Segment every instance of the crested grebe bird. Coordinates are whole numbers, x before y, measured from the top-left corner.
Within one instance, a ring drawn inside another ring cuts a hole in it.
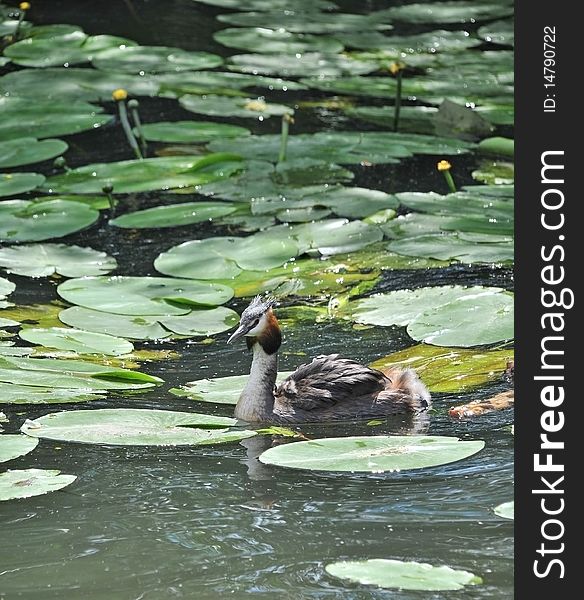
[[[277,355],[282,339],[280,327],[273,311],[274,299],[256,296],[242,314],[238,328],[228,339],[229,343],[246,335],[248,348],[254,352],[249,379],[239,398],[235,411],[235,417],[248,422],[275,423],[318,422],[369,418],[401,413],[419,412],[429,408],[431,395],[413,370],[395,368],[382,372],[335,354],[317,357],[310,363],[302,365],[282,382],[276,386],[277,368]]]

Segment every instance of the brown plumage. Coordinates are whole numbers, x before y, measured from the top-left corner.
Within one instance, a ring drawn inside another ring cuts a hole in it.
[[[253,350],[254,356],[249,380],[239,399],[235,412],[236,417],[247,421],[285,423],[363,419],[401,413],[425,411],[430,406],[430,394],[412,369],[392,369],[384,373],[335,354],[315,358],[312,362],[302,365],[279,385],[275,385],[277,370],[277,352],[281,343],[281,332],[272,308],[274,300],[256,297],[242,315],[239,327],[228,341],[247,335],[248,347]]]

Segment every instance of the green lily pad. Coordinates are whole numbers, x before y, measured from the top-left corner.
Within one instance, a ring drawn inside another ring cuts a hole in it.
[[[369,62],[356,59],[339,54],[325,54],[318,52],[305,52],[292,54],[243,54],[230,57],[228,67],[233,70],[254,74],[259,73],[267,75],[279,75],[285,77],[314,76],[325,77],[335,77],[345,75],[362,75],[377,70],[378,66],[375,62]]]
[[[10,273],[32,277],[46,277],[57,273],[65,277],[72,277],[93,276],[105,274],[117,268],[117,261],[105,253],[88,248],[72,245],[44,243],[46,244],[31,244],[24,246],[7,247],[0,249],[0,266],[4,268]]]
[[[442,260],[455,260],[459,262],[472,264],[481,263],[505,263],[512,262],[514,258],[514,242],[505,239],[501,240],[500,236],[483,233],[476,239],[465,237],[465,234],[453,232],[449,233],[443,233],[424,235],[395,240],[389,243],[387,247],[390,251],[407,256],[412,256]],[[451,227],[457,227],[454,221]],[[465,221],[460,220],[463,225]]]
[[[21,435],[4,434],[0,436],[0,462],[5,462],[21,456],[23,456],[35,449],[38,444],[38,440],[33,440]]]
[[[477,34],[478,32],[479,37],[488,42],[497,44],[514,46],[514,21],[511,19],[503,19],[484,25],[478,29]]]
[[[98,219],[99,213],[85,204],[60,200],[49,200],[36,202],[21,200],[8,200],[0,203],[0,240],[11,241],[40,241],[65,236],[90,226]]]
[[[116,314],[142,316],[146,315],[173,316],[188,314],[192,308],[216,306],[228,301],[233,295],[233,290],[227,286],[183,279],[144,277],[117,276],[112,277],[91,277],[69,280],[58,286],[57,292],[65,300],[83,307]]]
[[[478,146],[477,151],[483,154],[495,155],[499,156],[512,157],[514,156],[514,140],[512,139],[500,137],[492,137],[481,141]]]
[[[435,345],[469,347],[510,340],[514,337],[514,321],[513,314],[514,306],[513,295],[506,293],[492,293],[475,296],[463,296],[451,302],[419,314],[407,327],[408,334],[414,339]]]
[[[5,278],[0,277],[0,299],[4,299],[5,297],[9,295],[16,289],[16,285],[12,282]]]
[[[237,210],[237,206],[232,204],[217,202],[189,202],[180,204],[160,206],[125,214],[109,221],[110,225],[118,227],[131,229],[177,227],[201,222],[210,221],[231,214]],[[1,263],[1,250],[0,252],[0,265]]]
[[[384,588],[403,590],[445,591],[450,590],[459,590],[468,585],[482,584],[482,579],[470,572],[453,569],[447,566],[435,566],[425,563],[411,562],[389,559],[370,559],[361,561],[344,561],[327,564],[324,569],[332,576],[365,585],[372,585]]]
[[[17,138],[45,138],[55,136],[67,135],[98,128],[112,120],[112,116],[108,114],[103,114],[104,108],[80,101],[60,101],[56,99],[47,100],[40,98],[33,100],[16,96],[8,96],[0,98],[0,140],[11,140]]]
[[[7,47],[4,52],[15,64],[28,67],[42,67],[42,68],[74,65],[88,62],[110,49],[135,46],[135,42],[124,38],[106,35],[88,36],[80,30],[50,37],[38,36],[26,38]]]
[[[63,141],[56,139],[46,139],[40,141],[34,138],[23,137],[0,142],[0,168],[7,168],[41,162],[55,157],[62,154],[68,149],[68,145]]]
[[[35,173],[6,173],[4,174],[0,174],[0,197],[7,196],[11,196],[32,190],[40,186],[45,181],[45,177],[41,174]]]
[[[478,1],[473,0],[453,1],[411,4],[389,8],[376,13],[402,22],[427,24],[432,23],[471,23],[509,16],[513,14],[513,2],[485,0]]]
[[[514,164],[512,163],[495,161],[482,161],[478,169],[472,172],[473,179],[489,185],[507,185],[514,184],[515,175],[514,172]]]
[[[250,376],[248,375],[241,375],[239,376],[231,376],[218,378],[204,379],[189,382],[178,388],[172,388],[168,391],[176,396],[185,397],[195,401],[223,404],[235,405]],[[292,373],[292,371],[278,373],[277,382],[280,382]]]
[[[28,328],[21,330],[19,334],[20,338],[32,343],[61,350],[73,351],[82,354],[101,354],[111,356],[117,356],[131,353],[134,348],[132,343],[118,337],[75,329],[54,327],[52,328]]]
[[[215,139],[239,137],[249,134],[249,130],[242,127],[228,124],[208,122],[186,121],[179,121],[175,122],[163,122],[146,124],[142,125],[141,131],[147,141],[152,141],[174,143],[196,143],[207,142]]]
[[[343,41],[346,45],[354,48],[365,49],[381,52],[386,59],[392,57],[411,65],[412,58],[420,54],[429,54],[434,56],[440,53],[448,54],[462,52],[472,47],[480,45],[481,41],[471,36],[465,31],[437,30],[433,31],[401,36],[386,36],[378,32],[364,32],[354,33],[348,32],[343,35]]]
[[[162,382],[160,378],[136,371],[104,366],[84,361],[53,359],[29,358],[16,356],[2,355],[0,359],[0,382],[42,388],[57,388],[80,391],[84,394],[91,394],[100,390],[134,390],[149,389]]]
[[[103,187],[109,185],[114,188],[114,193],[128,193],[171,189],[199,185],[219,180],[236,172],[241,168],[239,156],[231,154],[215,154],[204,156],[177,156],[92,164],[73,169],[63,174],[50,177],[45,183],[44,188],[54,193],[76,194],[92,194],[101,193]]]
[[[185,336],[208,336],[223,332],[228,330],[236,325],[239,317],[233,310],[223,307],[219,307],[211,309],[194,310],[182,316],[143,316],[121,315],[112,314],[80,307],[72,307],[60,312],[59,318],[63,323],[76,328],[103,334],[113,335],[134,340],[155,340],[167,338],[173,333]]]
[[[294,109],[280,104],[268,103],[261,99],[243,98],[235,98],[212,95],[207,95],[201,97],[188,94],[181,97],[179,101],[183,108],[192,112],[211,116],[256,118],[262,120],[274,116],[281,116],[285,114],[294,114]],[[238,152],[239,154],[239,145],[237,145]]]
[[[48,68],[43,70],[33,69],[24,69],[6,74],[0,78],[0,87],[4,93],[26,99],[31,103],[53,99],[58,103],[62,103],[65,97],[71,102],[78,101],[111,101],[113,91],[120,88],[125,89],[130,95],[139,96],[155,96],[159,90],[159,84],[155,77],[149,76],[137,76],[116,72],[107,72],[94,69],[68,68]]]
[[[494,509],[495,514],[503,518],[514,520],[514,501],[510,501],[498,505]]]
[[[501,288],[449,286],[440,286],[406,290],[400,290],[383,294],[378,294],[358,301],[346,308],[357,323],[385,326],[407,326],[407,331],[413,339],[440,346],[467,347],[495,343],[513,338],[513,296],[505,292]]]
[[[478,388],[492,381],[499,379],[506,370],[508,361],[513,358],[513,350],[471,350],[456,348],[449,348],[420,344],[392,354],[375,361],[371,366],[376,369],[383,370],[397,366],[403,368],[414,368],[431,392],[448,393],[464,393]]]
[[[108,49],[100,52],[92,58],[92,65],[101,70],[127,73],[139,75],[172,72],[202,70],[216,67],[221,65],[223,61],[219,56],[205,52],[188,51],[178,48],[159,46],[130,46],[126,45]]]
[[[0,403],[15,404],[58,404],[84,402],[101,399],[103,398],[103,392],[95,391],[88,393],[80,389],[71,389],[29,386],[6,383],[0,383]]]
[[[265,271],[283,264],[299,254],[299,247],[295,240],[280,232],[274,233],[269,230],[245,238],[229,237],[218,237],[189,241],[174,247],[158,256],[154,264],[156,270],[167,275],[197,279],[227,279],[237,276],[242,270]]]
[[[277,9],[287,9],[291,6],[289,0],[194,0],[194,1],[223,8],[234,9],[245,11],[271,11]],[[294,0],[294,8],[297,10],[330,10],[338,8],[335,3],[328,0]]]
[[[205,445],[236,441],[256,435],[253,431],[228,430],[238,422],[231,418],[193,413],[158,410],[136,409],[99,409],[89,411],[85,410],[65,411],[46,415],[22,426],[21,431],[33,437],[63,441],[94,444],[148,446]]]
[[[300,33],[294,33],[281,29],[269,29],[262,27],[244,28],[240,27],[223,29],[214,34],[213,38],[224,46],[256,52],[266,53],[271,55],[282,54],[290,55],[307,52],[338,53],[343,50],[343,44],[334,38]]]
[[[334,33],[358,31],[386,30],[391,28],[389,19],[378,13],[373,13],[366,15],[343,13],[329,13],[297,10],[290,10],[287,6],[280,10],[276,9],[262,12],[243,12],[219,15],[217,19],[221,22],[244,27],[263,27],[271,29],[282,29],[296,33]]]
[[[0,474],[0,501],[25,498],[36,496],[59,490],[71,484],[76,479],[76,475],[61,474],[61,471],[57,470],[27,469],[25,470],[11,470]]]
[[[262,463],[296,469],[353,472],[373,472],[398,471],[427,468],[446,464],[464,459],[482,450],[485,444],[483,441],[462,441],[455,437],[415,435],[411,436],[362,436],[335,438],[327,438],[282,445],[268,449],[258,458]]]

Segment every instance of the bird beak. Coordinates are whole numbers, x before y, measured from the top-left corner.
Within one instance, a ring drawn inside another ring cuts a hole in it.
[[[228,344],[244,336],[246,332],[246,328],[240,325],[236,331],[228,338],[227,342]]]

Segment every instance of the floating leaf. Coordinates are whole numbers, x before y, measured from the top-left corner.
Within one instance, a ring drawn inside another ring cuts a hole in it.
[[[510,157],[514,157],[514,140],[512,139],[500,137],[492,137],[481,141],[478,146],[477,151],[483,154],[487,154]]]
[[[468,585],[482,584],[482,579],[470,572],[459,570],[455,570],[447,566],[435,566],[425,563],[411,562],[389,559],[370,559],[361,561],[343,561],[327,564],[324,569],[332,576],[365,585],[373,585],[384,588],[407,590],[441,591],[462,589]]]
[[[0,277],[0,300],[11,294],[15,290],[16,286],[14,283],[5,278]]]
[[[32,277],[46,277],[57,273],[65,277],[79,277],[105,274],[113,270],[118,266],[116,260],[104,253],[92,249],[72,245],[44,243],[46,244],[31,244],[24,246],[13,246],[0,249],[0,266],[4,268],[10,273]]]
[[[514,520],[514,501],[510,501],[498,505],[494,509],[495,514],[503,518]]]
[[[340,41],[333,38],[299,33],[293,33],[280,28],[276,29],[270,29],[263,27],[244,28],[240,27],[220,30],[213,36],[216,41],[227,47],[274,55],[279,53],[290,55],[307,52],[340,53],[343,49],[343,45]]]
[[[73,351],[82,354],[100,354],[112,356],[117,356],[127,354],[133,351],[133,344],[118,337],[75,329],[55,327],[51,328],[28,328],[20,331],[19,336],[26,341],[46,347]]]
[[[289,0],[194,0],[194,1],[223,8],[234,9],[245,11],[271,11],[277,9],[288,9],[290,5]],[[297,10],[333,10],[337,8],[336,4],[328,0],[294,0],[294,8]]]
[[[42,387],[19,385],[7,383],[0,383],[0,403],[15,404],[58,404],[84,402],[101,399],[104,397],[100,391],[93,391],[90,393],[85,392],[81,389],[73,389]]]
[[[123,228],[159,228],[183,226],[215,219],[231,214],[237,210],[237,206],[219,202],[189,202],[180,204],[160,206],[125,214],[109,221],[110,225]]]
[[[11,470],[0,474],[0,501],[32,497],[59,490],[71,484],[76,479],[76,475],[61,474],[61,471],[57,470],[25,469],[27,470]]]
[[[170,316],[187,314],[193,307],[210,306],[217,306],[229,300],[233,295],[232,289],[226,286],[198,281],[167,278],[118,276],[116,277],[92,277],[68,280],[60,285],[57,289],[58,294],[67,301],[88,308],[123,315],[149,315]]]
[[[4,434],[0,436],[0,462],[5,462],[27,454],[36,448],[38,444],[38,440],[33,440],[21,435],[12,435]]]
[[[18,166],[41,162],[55,157],[62,154],[68,149],[68,145],[63,141],[56,139],[46,139],[40,141],[34,138],[26,137],[12,139],[4,141],[0,141],[0,168],[16,167]]]
[[[158,410],[136,409],[99,409],[68,411],[48,414],[22,426],[21,430],[29,436],[55,440],[93,444],[155,446],[196,445],[204,445],[236,441],[256,435],[254,431],[240,431],[227,429],[237,424],[237,419],[193,413]]]
[[[241,169],[239,156],[231,154],[215,154],[204,156],[177,156],[92,164],[86,165],[49,178],[43,187],[53,193],[78,194],[100,194],[104,186],[112,186],[114,193],[125,193],[149,191],[199,185],[216,181],[229,176]]]
[[[0,174],[0,197],[14,195],[29,191],[34,189],[41,185],[46,179],[43,175],[35,173],[7,173],[3,174]]]
[[[397,366],[403,368],[414,368],[431,392],[448,393],[464,393],[482,386],[500,378],[507,368],[507,362],[513,358],[513,350],[488,350],[484,351],[455,348],[449,348],[420,344],[392,354],[375,361],[371,366],[379,370],[384,370]]]
[[[514,184],[515,175],[513,163],[501,162],[482,161],[478,169],[472,172],[473,179],[489,185],[509,185]]]
[[[93,65],[100,70],[129,73],[139,75],[158,73],[200,70],[217,67],[221,65],[223,61],[219,56],[205,52],[188,51],[183,49],[160,46],[126,46],[112,48],[99,52],[92,60]]]
[[[281,116],[285,114],[293,114],[294,110],[288,106],[272,103],[268,103],[261,99],[243,98],[236,98],[214,95],[196,96],[188,94],[181,97],[179,101],[182,107],[192,112],[211,116],[232,117],[241,117],[254,118],[262,120],[274,116]],[[239,145],[237,147],[239,153]]]
[[[438,466],[461,460],[481,451],[486,443],[482,441],[462,441],[455,437],[439,436],[362,436],[335,438],[327,438],[282,445],[268,449],[258,459],[263,463],[283,467],[299,469],[353,472],[377,472],[411,470]]]
[[[207,142],[215,139],[239,137],[249,134],[249,130],[242,127],[229,124],[218,123],[199,121],[178,121],[174,122],[165,122],[151,123],[142,125],[141,130],[146,140],[151,141],[175,143],[196,143]]]
[[[186,397],[192,400],[220,404],[226,404],[235,405],[249,378],[249,374],[248,375],[234,376],[198,380],[189,382],[179,388],[172,388],[168,391],[177,396]],[[281,381],[290,375],[292,371],[278,373],[277,382]]]
[[[393,7],[380,11],[376,14],[389,17],[396,20],[411,23],[421,23],[426,25],[430,23],[470,23],[513,15],[513,2],[487,0],[483,1],[469,0],[465,1],[452,1],[412,4]]]
[[[490,23],[479,28],[477,32],[481,38],[488,42],[504,45],[514,46],[514,22],[511,18]]]
[[[255,74],[259,73],[269,75],[280,75],[284,77],[314,76],[325,77],[333,77],[345,75],[361,75],[377,70],[378,66],[375,62],[368,62],[348,57],[341,54],[323,54],[319,52],[307,52],[291,54],[245,54],[230,56],[228,67],[233,70]]]
[[[162,379],[136,371],[109,367],[83,361],[16,357],[4,355],[0,358],[0,382],[15,384],[21,386],[32,386],[40,388],[60,388],[68,390],[80,390],[85,394],[90,394],[100,390],[116,389],[123,390],[137,390],[150,388],[162,382]]]
[[[85,204],[55,199],[36,202],[21,200],[8,200],[0,203],[0,240],[11,241],[39,241],[62,237],[83,229],[93,224],[99,218],[99,213]]]

